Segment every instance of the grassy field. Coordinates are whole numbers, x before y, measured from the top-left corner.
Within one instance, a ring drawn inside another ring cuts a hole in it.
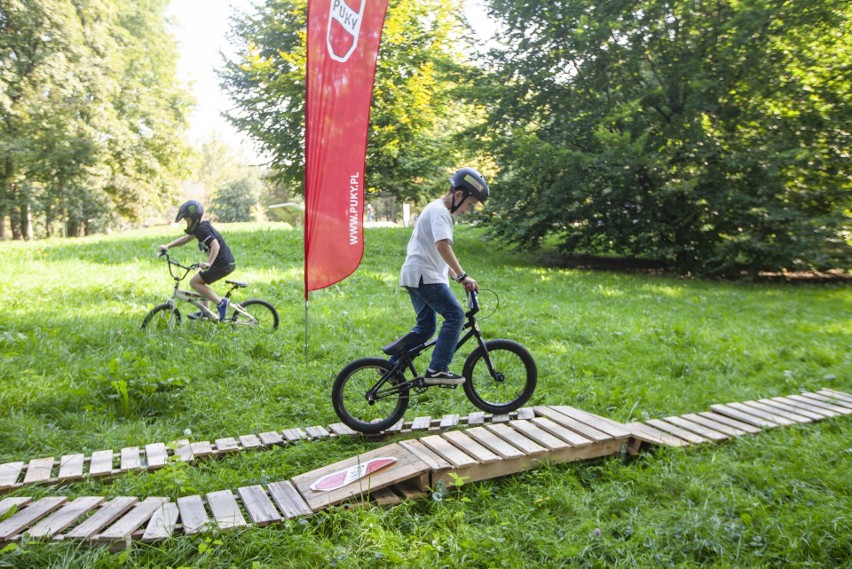
[[[281,328],[273,334],[193,323],[154,335],[138,329],[147,311],[171,293],[168,274],[154,247],[181,234],[178,228],[162,228],[75,240],[0,244],[0,463],[180,439],[188,428],[196,441],[337,422],[330,401],[331,381],[352,358],[380,355],[380,346],[409,331],[413,317],[408,297],[395,286],[409,231],[402,229],[369,229],[364,262],[353,276],[336,286],[311,294],[307,359],[305,345],[301,233],[251,223],[220,226],[238,261],[235,278],[252,283],[243,296],[270,299],[282,316]],[[720,444],[646,452],[626,465],[616,458],[542,467],[523,474],[459,487],[443,500],[413,500],[393,508],[336,510],[272,526],[173,539],[151,545],[134,544],[119,554],[75,543],[19,543],[0,552],[0,567],[666,567],[852,567],[852,421],[847,417],[805,426],[786,427]],[[498,249],[473,228],[458,227],[456,249],[466,271],[500,297],[499,309],[481,323],[487,338],[511,338],[525,344],[537,359],[540,380],[531,404],[568,404],[622,422],[704,411],[712,404],[776,396],[827,387],[852,393],[852,288],[834,285],[793,286],[686,280],[666,277],[542,268],[531,259]],[[10,495],[183,496],[287,479],[382,444],[347,438],[238,454],[219,460],[173,465],[153,473],[119,476],[110,483],[88,481],[57,487],[28,487]],[[407,416],[474,412],[461,391],[435,390],[412,403]],[[173,252],[186,263],[202,260],[192,244]],[[493,312],[496,297],[482,293],[483,313]]]

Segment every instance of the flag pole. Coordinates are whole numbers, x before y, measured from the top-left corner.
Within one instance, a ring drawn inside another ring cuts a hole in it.
[[[304,352],[305,370],[307,373],[308,365],[308,335],[309,331],[308,304],[308,300],[306,297],[304,305],[305,305],[304,320],[305,333],[304,338]]]

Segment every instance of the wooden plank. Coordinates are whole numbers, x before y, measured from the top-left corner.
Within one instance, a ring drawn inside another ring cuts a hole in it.
[[[154,513],[148,523],[145,531],[142,537],[142,541],[146,543],[171,537],[177,524],[179,517],[179,510],[177,505],[173,502],[164,502]]]
[[[678,416],[670,416],[664,418],[662,421],[686,432],[692,433],[705,440],[720,441],[727,440],[729,436],[721,432],[714,430],[703,425]],[[682,438],[686,438],[675,432],[671,433]]]
[[[75,480],[82,479],[83,475],[84,461],[85,458],[83,454],[62,455],[59,464],[59,469],[57,477],[58,481]]]
[[[225,437],[223,438],[216,439],[214,443],[216,448],[216,452],[221,454],[228,453],[236,452],[240,450],[238,441],[232,437]]]
[[[537,417],[532,420],[532,423],[547,432],[568,443],[573,446],[579,446],[593,443],[594,442],[546,417]]]
[[[29,536],[36,539],[49,538],[63,531],[72,525],[80,518],[103,502],[106,499],[102,497],[79,497],[65,505],[59,510],[41,521],[26,532]]]
[[[425,492],[420,488],[411,479],[391,487],[396,493],[401,495],[404,499],[417,499],[425,496]]]
[[[383,507],[396,505],[402,502],[404,498],[391,489],[391,487],[379,489],[371,492],[371,497],[377,506]]]
[[[199,441],[197,442],[191,442],[190,447],[191,451],[194,458],[199,458],[212,455],[215,453],[210,442],[208,441]]]
[[[414,455],[425,464],[433,471],[438,471],[451,469],[452,465],[433,451],[424,445],[419,440],[415,440],[400,441],[399,444]]]
[[[196,495],[182,497],[177,499],[177,505],[184,533],[190,535],[205,531],[209,527],[210,519],[203,503],[201,496]]]
[[[62,506],[68,499],[64,497],[47,497],[38,500],[21,509],[0,524],[0,540],[9,540],[14,538],[23,530]]]
[[[733,418],[710,411],[697,413],[698,415],[714,421],[747,432],[745,433],[756,434],[762,432],[762,429],[756,426],[733,419]]]
[[[263,446],[262,442],[256,435],[252,434],[246,435],[240,435],[239,437],[240,443],[244,449],[254,448]]]
[[[784,418],[795,423],[810,423],[814,420],[803,415],[777,408],[771,405],[767,405],[756,401],[744,401],[743,405],[754,408],[772,415]]]
[[[727,405],[739,411],[760,417],[783,426],[789,426],[795,424],[796,422],[781,416],[757,409],[754,407],[738,402],[732,402]]]
[[[469,455],[459,449],[438,435],[431,435],[420,439],[420,442],[453,465],[454,468],[458,468],[476,465],[477,461]]]
[[[186,439],[175,441],[174,456],[178,457],[182,461],[186,462],[190,462],[193,460],[194,456],[190,442]]]
[[[137,498],[133,497],[117,497],[104,505],[91,516],[73,529],[68,533],[61,536],[64,540],[66,538],[73,539],[87,539],[114,521],[134,506],[137,502]]]
[[[448,429],[457,426],[459,423],[459,414],[447,414],[449,415],[444,415],[441,419],[439,427],[441,429]]]
[[[846,402],[852,404],[852,395],[842,392],[828,388],[822,388],[816,393],[824,394]]]
[[[259,437],[262,443],[266,446],[281,445],[286,444],[281,434],[275,431],[259,433]]]
[[[247,525],[234,495],[230,490],[221,490],[223,491],[211,492],[206,495],[208,505],[212,513],[217,525],[221,529],[228,529],[234,527],[238,527]]]
[[[840,414],[824,408],[816,407],[807,402],[803,402],[788,398],[789,397],[778,397],[771,399],[799,410],[806,410],[813,413],[820,414],[827,418],[831,418],[839,416]]]
[[[496,414],[492,416],[491,421],[493,423],[503,423],[508,422],[512,419],[510,414]]]
[[[715,405],[711,405],[711,410],[717,413],[754,426],[762,428],[775,428],[780,426],[776,423],[750,413],[746,413],[728,405],[717,404]]]
[[[473,412],[468,415],[467,426],[476,426],[484,424],[485,420],[485,413],[480,411],[478,412]]]
[[[284,438],[289,441],[299,441],[307,438],[307,434],[303,430],[299,428],[292,429],[287,429],[283,431]]]
[[[841,402],[829,397],[815,393],[802,393],[801,397],[808,399],[817,401],[826,405],[831,405],[835,411],[841,414],[852,414],[852,408],[846,406]]]
[[[817,392],[808,394],[811,396],[832,404],[852,410],[852,401],[848,400],[848,395],[847,397],[835,395],[829,391],[821,390]]]
[[[694,423],[724,434],[733,437],[742,436],[748,434],[748,431],[742,430],[707,418],[697,414],[688,414],[681,417],[693,423]]]
[[[108,528],[90,539],[100,542],[107,542],[125,540],[129,540],[132,533],[138,529],[150,519],[153,515],[168,499],[163,497],[150,497],[139,503],[138,503],[129,511]]]
[[[382,431],[386,434],[390,434],[397,433],[401,432],[403,428],[405,423],[403,417],[399,421],[384,431]]]
[[[461,431],[450,431],[443,434],[442,437],[450,442],[455,446],[478,461],[479,463],[484,464],[501,460],[501,457],[497,455]]]
[[[17,484],[17,481],[25,463],[20,461],[0,464],[0,488],[12,487]]]
[[[518,409],[516,416],[516,420],[530,420],[535,417],[535,413],[533,408],[526,407]]]
[[[0,501],[0,517],[4,516],[10,511],[15,508],[19,508],[31,502],[32,498],[28,497],[13,497],[11,498],[5,498]]]
[[[23,482],[25,484],[48,481],[51,477],[54,461],[53,457],[34,459],[29,462]]]
[[[757,402],[770,407],[806,417],[814,421],[820,421],[825,419],[826,415],[810,411],[805,409],[801,409],[770,399],[761,399]]]
[[[127,447],[120,450],[120,470],[124,472],[131,470],[138,469],[142,467],[140,456],[140,451],[139,447]]]
[[[465,430],[465,434],[504,459],[516,459],[526,456],[522,451],[507,442],[490,431],[482,427],[476,427]]]
[[[93,477],[103,476],[112,474],[113,470],[113,466],[114,454],[112,450],[101,450],[93,453],[89,464],[89,475]]]
[[[489,424],[485,428],[521,451],[528,456],[533,456],[547,452],[545,448],[535,442],[524,436],[516,430],[505,424]]]
[[[631,435],[624,427],[616,423],[579,409],[568,406],[553,406],[551,408],[560,413],[592,427],[598,430],[610,435],[615,438],[626,438]]]
[[[313,513],[311,509],[290,481],[281,481],[268,484],[267,489],[280,510],[286,518],[291,519],[297,517],[310,515]]]
[[[672,435],[669,433],[643,423],[631,423],[624,426],[631,431],[633,436],[641,440],[649,443],[675,447],[689,446],[689,442]]]
[[[572,446],[567,442],[554,436],[531,422],[527,420],[514,420],[509,423],[510,426],[521,433],[528,438],[534,441],[540,445],[551,451],[561,450]]]
[[[410,429],[413,431],[424,430],[428,431],[431,426],[431,416],[422,416],[420,417],[416,417],[412,423]]]
[[[253,522],[259,526],[264,526],[274,522],[280,521],[282,517],[273,504],[263,487],[259,485],[238,488],[238,492],[247,511]]]
[[[331,435],[324,427],[320,425],[315,425],[317,426],[306,427],[305,431],[307,436],[312,440],[326,438],[330,437]]]
[[[838,414],[839,415],[849,414],[850,410],[812,398],[801,395],[790,395],[786,398],[796,401],[809,404],[810,406],[828,410]]]
[[[349,436],[358,434],[357,432],[346,425],[342,423],[333,423],[328,427],[331,432],[336,435],[343,436]]]
[[[153,443],[145,446],[145,453],[147,468],[152,469],[160,468],[166,465],[168,458],[168,449],[164,443]]]
[[[538,406],[534,408],[536,414],[546,417],[562,426],[571,430],[592,441],[600,441],[613,440],[613,436],[588,425],[569,416],[559,412],[552,407]]]

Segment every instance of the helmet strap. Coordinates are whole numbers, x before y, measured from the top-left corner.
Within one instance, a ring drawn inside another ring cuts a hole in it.
[[[452,204],[449,211],[452,215],[465,201],[469,195],[468,193],[463,191],[463,196],[461,200],[460,200],[458,204],[455,203],[455,191],[460,191],[453,189],[453,195]]]

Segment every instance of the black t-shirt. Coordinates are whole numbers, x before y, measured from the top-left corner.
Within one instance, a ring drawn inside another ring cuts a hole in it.
[[[215,230],[209,221],[201,221],[198,226],[195,232],[191,233],[197,240],[200,248],[204,252],[209,253],[211,240],[216,240],[219,244],[219,252],[213,264],[216,265],[227,265],[236,263],[228,246],[219,232]]]

